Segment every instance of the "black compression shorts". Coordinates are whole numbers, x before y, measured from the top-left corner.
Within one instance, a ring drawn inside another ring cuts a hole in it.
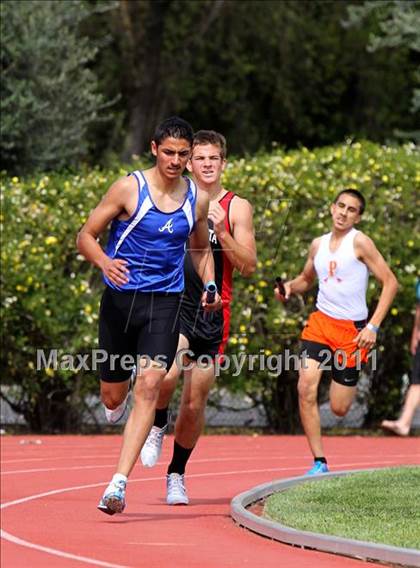
[[[188,339],[189,343],[189,350],[194,353],[188,357],[195,362],[201,355],[207,355],[214,359],[219,352],[223,337],[223,321],[221,312],[216,312],[205,314],[201,308],[197,311],[185,306],[181,303],[180,320],[180,333]]]
[[[178,344],[179,330],[179,294],[173,293],[144,293],[132,291],[116,291],[106,286],[101,302],[99,322],[99,348],[107,352],[107,360],[99,364],[100,378],[106,382],[122,382],[128,379],[132,372],[132,368],[137,365],[138,357],[146,357],[159,362],[169,369],[174,361]]]
[[[346,367],[334,358],[334,353],[327,345],[307,340],[301,340],[301,346],[300,353],[302,361],[302,365],[305,365],[306,358],[312,359],[319,362],[321,370],[331,370],[332,374],[332,379],[337,383],[350,387],[356,386],[360,375],[360,364],[353,367]]]

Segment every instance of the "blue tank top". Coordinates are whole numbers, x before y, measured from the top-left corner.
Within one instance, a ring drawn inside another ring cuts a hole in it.
[[[106,253],[110,258],[118,258],[128,261],[127,267],[129,271],[129,282],[122,286],[117,286],[104,277],[105,283],[115,290],[136,290],[140,292],[181,292],[184,288],[184,280],[183,265],[187,239],[194,228],[195,220],[195,209],[197,190],[193,181],[188,178],[184,178],[187,182],[187,192],[183,204],[175,211],[168,213],[163,212],[156,207],[151,196],[147,182],[142,172],[135,171],[131,174],[136,178],[138,186],[138,201],[136,209],[131,217],[125,221],[116,219],[112,221]]]

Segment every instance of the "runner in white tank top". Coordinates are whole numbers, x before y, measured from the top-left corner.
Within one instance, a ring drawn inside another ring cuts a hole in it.
[[[365,200],[357,190],[349,189],[339,193],[331,206],[332,231],[312,241],[304,269],[298,277],[284,284],[284,296],[277,287],[274,292],[278,300],[287,301],[291,294],[300,294],[310,290],[317,276],[319,289],[316,304],[317,310],[311,314],[301,336],[304,356],[299,374],[298,386],[300,414],[302,422],[314,460],[314,465],[307,473],[311,475],[329,472],[323,450],[317,396],[319,383],[324,369],[331,368],[333,378],[330,389],[330,403],[332,411],[339,416],[344,416],[348,411],[354,399],[361,363],[366,362],[368,352],[375,345],[378,329],[388,310],[398,289],[397,280],[372,240],[354,227],[360,220],[365,207]],[[367,323],[368,310],[366,303],[366,294],[369,270],[383,286],[376,309]]]
[[[319,290],[316,305],[317,309],[333,318],[353,320],[366,320],[368,313],[366,295],[368,280],[368,267],[356,257],[354,243],[356,237],[360,232],[353,228],[343,237],[337,250],[332,252],[330,247],[332,232],[324,235],[320,238],[319,247],[314,259],[314,264],[318,279]]]

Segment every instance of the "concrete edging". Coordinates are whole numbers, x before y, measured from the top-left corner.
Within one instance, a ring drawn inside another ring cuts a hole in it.
[[[414,549],[402,548],[333,536],[294,529],[254,514],[245,508],[250,505],[274,493],[284,491],[293,487],[309,481],[320,481],[327,478],[346,476],[350,474],[379,470],[377,468],[360,470],[352,470],[328,473],[310,477],[306,476],[297,477],[274,481],[257,486],[234,497],[231,502],[231,516],[236,523],[256,533],[285,543],[353,557],[403,565],[407,566],[420,567],[420,551]]]

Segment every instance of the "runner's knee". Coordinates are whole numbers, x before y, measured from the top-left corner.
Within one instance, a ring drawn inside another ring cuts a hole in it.
[[[313,385],[313,383],[305,379],[300,378],[298,382],[298,388],[299,400],[304,403],[311,404],[317,404],[317,385]]]
[[[153,400],[158,400],[160,390],[165,374],[165,369],[157,367],[153,367],[143,371],[137,378],[134,390],[134,397],[135,401],[140,399]]]
[[[339,401],[330,401],[330,406],[331,410],[336,416],[341,417],[345,416],[347,413],[351,405],[351,403]]]

